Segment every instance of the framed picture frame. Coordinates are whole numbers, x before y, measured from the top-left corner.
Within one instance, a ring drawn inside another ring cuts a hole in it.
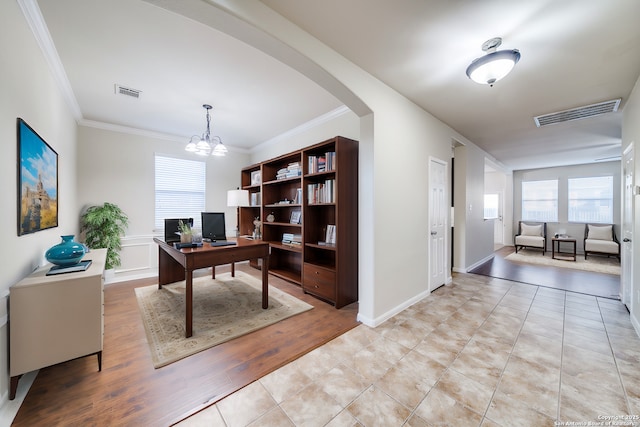
[[[259,170],[257,171],[252,171],[251,174],[251,184],[252,186],[261,184],[261,171]]]
[[[327,225],[325,240],[325,243],[329,245],[335,245],[336,243],[336,227],[337,226],[329,224],[331,225]]]
[[[290,221],[291,224],[300,224],[301,218],[301,211],[299,210],[295,210],[291,212]]]
[[[18,147],[17,152],[18,158],[17,183],[18,187],[17,196],[17,232],[19,236],[58,226],[58,154],[42,137],[21,118],[17,118],[17,141]]]

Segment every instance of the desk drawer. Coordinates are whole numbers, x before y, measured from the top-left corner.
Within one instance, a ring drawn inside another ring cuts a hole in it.
[[[310,293],[330,300],[335,302],[336,296],[335,288],[336,284],[336,276],[334,270],[312,264],[305,263],[303,269],[303,290]]]

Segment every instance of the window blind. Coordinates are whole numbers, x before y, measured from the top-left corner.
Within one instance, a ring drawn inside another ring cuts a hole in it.
[[[569,222],[592,223],[613,223],[613,176],[597,177],[571,178],[568,181],[569,206],[568,217]]]
[[[558,180],[545,180],[543,181],[522,181],[522,220],[549,222],[558,222]]]
[[[154,226],[156,230],[164,230],[164,218],[194,218],[194,228],[201,229],[201,214],[205,209],[206,165],[204,161],[188,160],[155,155],[155,217]]]

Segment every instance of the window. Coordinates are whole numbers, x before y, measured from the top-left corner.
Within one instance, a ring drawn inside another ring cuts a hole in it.
[[[522,182],[522,220],[546,222],[558,222],[558,180],[546,180],[544,181],[528,181]]]
[[[155,219],[154,226],[156,230],[163,230],[165,218],[179,218],[192,217],[194,221],[194,228],[201,228],[201,212],[205,211],[205,195],[206,167],[205,162],[172,158],[155,155]]]
[[[574,178],[568,180],[568,222],[593,223],[613,223],[613,176],[605,176],[603,177],[596,177]]]
[[[484,219],[497,219],[499,215],[499,194],[484,194]]]

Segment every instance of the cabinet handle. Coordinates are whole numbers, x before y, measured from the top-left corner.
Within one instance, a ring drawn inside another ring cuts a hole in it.
[[[318,275],[320,274],[319,271],[316,271],[315,274]]]

